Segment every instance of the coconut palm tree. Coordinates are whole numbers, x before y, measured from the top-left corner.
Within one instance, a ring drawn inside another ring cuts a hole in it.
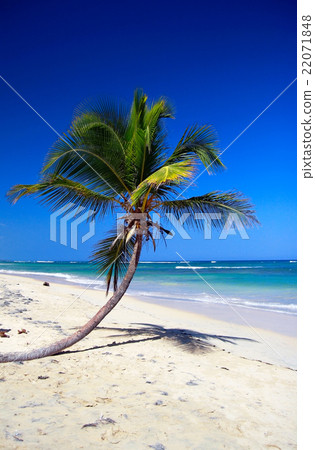
[[[170,231],[153,220],[152,213],[159,213],[162,220],[169,212],[179,219],[183,213],[190,213],[189,218],[185,222],[186,226],[200,228],[204,222],[194,218],[194,213],[218,213],[216,225],[221,228],[230,212],[237,214],[243,226],[251,226],[257,222],[252,205],[241,193],[234,191],[224,193],[215,191],[189,198],[180,197],[180,193],[190,185],[199,167],[204,165],[211,174],[225,167],[219,158],[214,131],[210,126],[192,126],[186,129],[172,153],[167,147],[166,138],[165,119],[173,117],[173,109],[164,97],[149,105],[147,97],[141,90],[135,90],[131,109],[121,104],[105,100],[84,103],[77,108],[69,131],[54,144],[45,161],[40,180],[37,184],[13,186],[7,194],[11,202],[15,204],[21,197],[33,195],[55,210],[70,204],[73,209],[81,207],[91,209],[101,217],[116,211],[124,213],[123,224],[118,234],[115,228],[104,240],[100,241],[92,257],[100,272],[106,274],[107,290],[112,286],[114,292],[104,306],[83,326],[71,335],[46,347],[19,353],[0,354],[0,362],[36,359],[55,354],[76,343],[89,334],[119,302],[128,288],[137,268],[143,244],[148,241],[155,247],[155,230],[165,237]]]

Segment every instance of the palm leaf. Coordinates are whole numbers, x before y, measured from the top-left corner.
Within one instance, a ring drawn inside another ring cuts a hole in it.
[[[42,203],[50,205],[52,210],[56,210],[70,203],[73,204],[72,208],[67,209],[67,213],[79,207],[82,207],[93,210],[95,214],[105,215],[109,207],[112,212],[113,207],[115,204],[119,205],[120,203],[114,198],[106,196],[79,183],[59,176],[46,176],[40,183],[29,185],[16,185],[11,188],[7,194],[10,201],[14,204],[23,196],[33,195],[41,199]]]
[[[103,126],[97,126],[97,123],[91,121],[91,117],[85,117],[73,123],[71,130],[65,135],[63,139],[59,139],[53,146],[46,159],[46,163],[43,170],[44,174],[52,174],[66,177],[82,183],[87,182],[95,187],[101,188],[108,195],[120,195],[129,191],[124,181],[124,158],[120,145],[108,130]]]
[[[175,185],[176,186],[191,178],[194,171],[194,167],[191,162],[187,161],[182,161],[176,163],[163,166],[156,171],[144,180],[133,192],[131,196],[132,204],[136,204],[141,198],[153,189],[156,194],[161,186],[167,187],[165,188],[170,188]]]
[[[255,211],[253,206],[248,199],[243,196],[243,194],[237,191],[222,192],[218,191],[214,191],[203,195],[181,200],[172,200],[162,202],[159,207],[163,214],[173,214],[177,220],[185,213],[190,214],[184,224],[187,226],[191,226],[200,229],[204,227],[204,221],[195,218],[195,213],[208,214],[213,214],[217,215],[217,219],[213,221],[213,226],[219,228],[223,228],[229,214],[233,213],[237,215],[243,225],[248,227],[259,223],[255,215]]]
[[[213,128],[207,125],[199,127],[196,125],[187,128],[171,156],[167,159],[166,164],[174,163],[179,161],[192,160],[196,162],[201,161],[208,171],[214,172],[225,167],[219,157],[219,152],[217,148],[217,140]]]
[[[98,243],[95,250],[92,255],[92,262],[97,265],[98,271],[101,275],[106,273],[107,296],[111,283],[112,283],[114,291],[118,288],[118,279],[125,273],[133,251],[136,239],[135,235],[131,236],[127,241],[127,236],[124,232],[121,237],[122,238],[117,239],[117,230],[110,232],[109,236]]]
[[[126,133],[126,139],[128,146],[126,161],[129,169],[129,176],[133,178],[135,185],[139,184],[159,167],[160,167],[165,160],[166,148],[166,133],[163,124],[163,119],[173,117],[173,111],[171,106],[166,99],[161,98],[156,102],[149,106],[147,102],[147,96],[140,90],[136,90],[132,107],[130,112],[128,129]]]

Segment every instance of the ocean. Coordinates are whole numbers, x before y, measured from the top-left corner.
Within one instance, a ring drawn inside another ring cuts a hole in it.
[[[129,289],[128,293],[137,297],[150,300],[166,300],[174,302],[184,301],[198,303],[230,304],[241,307],[275,312],[285,314],[296,315],[297,309],[297,261],[280,260],[270,261],[218,261],[160,262],[141,262]],[[73,283],[92,288],[99,289],[104,288],[104,277],[99,277],[93,264],[87,262],[29,261],[0,261],[0,273],[4,273],[38,277],[43,279],[60,281],[66,283]]]

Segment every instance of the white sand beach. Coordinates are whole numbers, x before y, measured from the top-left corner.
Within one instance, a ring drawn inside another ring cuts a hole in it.
[[[112,313],[86,338],[62,354],[35,361],[7,363],[0,366],[1,409],[0,414],[0,448],[10,449],[91,448],[146,449],[281,449],[296,448],[296,337],[260,328],[246,316],[250,326],[234,321],[219,320],[194,312],[175,309],[168,306],[144,302],[126,295]],[[38,347],[63,337],[87,321],[105,301],[103,291],[53,283],[46,288],[41,280],[0,274],[1,317],[0,328],[9,330],[9,338],[0,338],[0,353]],[[27,333],[17,334],[20,329],[25,329]]]

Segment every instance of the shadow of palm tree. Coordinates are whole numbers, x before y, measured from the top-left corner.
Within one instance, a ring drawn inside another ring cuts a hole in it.
[[[112,332],[114,331],[118,334],[110,334],[105,338],[130,338],[119,342],[114,341],[106,345],[100,346],[95,346],[91,348],[80,350],[68,350],[59,354],[82,352],[104,348],[130,344],[135,343],[164,339],[170,342],[174,345],[188,352],[198,354],[208,352],[216,346],[215,341],[237,345],[237,341],[247,341],[256,342],[255,340],[243,337],[219,335],[204,333],[186,329],[174,328],[168,328],[158,325],[143,323],[134,323],[137,327],[124,328],[120,327],[97,327],[96,330],[104,330]]]

